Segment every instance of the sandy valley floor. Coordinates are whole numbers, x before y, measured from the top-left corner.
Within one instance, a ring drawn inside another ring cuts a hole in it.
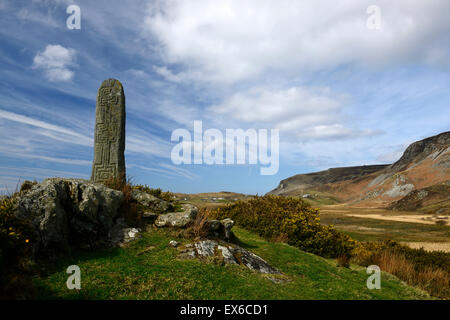
[[[413,212],[399,212],[377,208],[352,207],[340,204],[324,206],[320,208],[321,221],[325,223],[335,225],[338,230],[346,231],[357,239],[364,240],[375,240],[392,239],[400,242],[413,248],[422,248],[432,251],[436,250],[450,252],[450,216],[436,216]],[[443,221],[438,226],[435,221]]]

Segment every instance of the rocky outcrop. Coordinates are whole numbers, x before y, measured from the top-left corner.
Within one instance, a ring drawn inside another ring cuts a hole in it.
[[[138,190],[133,190],[131,195],[133,199],[143,206],[148,210],[152,212],[159,213],[161,213],[169,211],[174,209],[173,204],[169,202],[165,201],[145,192]]]
[[[139,228],[129,228],[125,222],[124,218],[119,218],[114,225],[110,233],[109,241],[111,246],[118,247],[116,246],[122,247],[126,245],[126,244],[139,238],[141,234],[142,230]]]
[[[270,280],[277,282],[281,282],[287,280],[278,269],[273,267],[260,257],[253,253],[237,245],[226,243],[228,244],[222,244],[214,240],[204,240],[189,244],[188,244],[180,248],[180,253],[179,257],[182,259],[195,259],[216,258],[223,261],[226,264],[242,265],[253,271],[264,274],[279,276],[277,277],[271,277]]]
[[[158,218],[159,214],[154,212],[144,212],[142,216],[145,223],[149,224],[153,224],[156,220]]]
[[[217,237],[224,240],[229,241],[233,240],[234,236],[234,235],[231,230],[234,225],[234,221],[228,218],[218,221],[220,220],[212,220],[208,221],[210,230],[210,234],[215,237]]]
[[[196,207],[192,205],[188,204],[182,204],[184,211],[180,212],[172,212],[164,214],[160,214],[155,221],[155,225],[158,227],[170,227],[183,228],[187,226],[191,222],[195,219],[198,211]]]
[[[313,189],[327,184],[350,180],[358,179],[382,170],[390,165],[381,164],[383,165],[372,165],[348,167],[332,168],[322,171],[296,175],[285,179],[280,182],[276,189],[272,190],[267,194],[278,195],[285,195],[285,196],[301,194],[302,189],[303,190]]]
[[[341,202],[365,204],[369,206],[386,206],[415,190],[444,183],[450,180],[450,131],[442,133],[413,143],[408,146],[399,160],[390,165],[374,165],[354,167],[334,168],[323,171],[292,176],[281,181],[277,188],[269,192],[269,194],[289,196],[303,195],[308,192],[316,192],[323,193],[325,200],[331,196]]]
[[[86,180],[74,179],[51,178],[33,186],[19,195],[17,200],[17,217],[27,220],[31,223],[37,240],[33,245],[33,252],[36,254],[53,255],[74,247],[91,248],[110,244],[112,239],[112,231],[117,221],[124,198],[120,191],[110,189],[101,184],[97,184]]]
[[[444,152],[449,150],[450,144],[450,131],[448,131],[410,144],[404,152],[401,158],[389,167],[387,171],[392,172],[397,172],[405,170],[409,166],[414,163],[417,163],[431,155],[434,158],[436,158]],[[447,168],[450,162],[448,156],[442,163],[443,165],[447,164]]]
[[[393,202],[388,208],[389,209],[399,211],[414,211],[418,210],[425,213],[442,214],[450,214],[450,181],[449,183],[436,185],[431,186],[409,192],[406,196],[397,201]]]
[[[123,213],[126,207],[123,193],[109,188],[101,184],[81,179],[50,178],[45,180],[41,183],[31,182],[24,182],[20,192],[16,194],[17,202],[16,214],[18,218],[29,221],[34,231],[37,241],[33,241],[33,252],[35,256],[39,255],[52,257],[65,252],[72,248],[81,248],[90,249],[108,246],[120,246],[137,238],[141,230],[128,226],[125,222]],[[196,207],[189,205],[184,205],[184,212],[175,212],[165,215],[168,210],[173,210],[173,204],[138,190],[132,190],[132,201],[138,202],[139,210],[143,210],[143,222],[152,223],[159,218],[159,225],[167,224],[173,226],[180,227],[184,226],[195,218],[197,211]]]
[[[184,211],[180,212],[173,212],[157,215],[150,213],[144,213],[144,220],[150,221],[156,217],[154,224],[157,227],[187,228],[196,219],[198,211],[196,207],[190,204],[182,204]],[[205,227],[205,231],[204,237],[209,236],[230,242],[236,238],[231,230],[234,225],[234,221],[228,218],[221,220],[207,220]]]

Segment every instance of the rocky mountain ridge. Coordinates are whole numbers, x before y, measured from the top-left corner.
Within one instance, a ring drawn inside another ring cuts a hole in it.
[[[298,175],[282,180],[277,188],[268,193],[272,194],[289,196],[302,195],[312,190],[330,193],[344,202],[372,205],[386,206],[393,202],[398,200],[415,190],[450,181],[450,130],[437,135],[412,143],[405,151],[400,159],[391,165],[378,165],[354,167],[335,168],[318,172]]]

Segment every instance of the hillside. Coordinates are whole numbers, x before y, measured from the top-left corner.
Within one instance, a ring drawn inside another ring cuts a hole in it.
[[[445,132],[438,135],[412,143],[405,151],[400,159],[393,164],[356,167],[336,168],[314,173],[296,175],[281,181],[278,187],[270,192],[271,194],[284,195],[302,195],[312,189],[330,194],[343,202],[363,204],[370,206],[386,206],[395,201],[399,200],[414,190],[420,189],[450,181],[450,132]]]
[[[250,196],[244,194],[232,192],[225,191],[221,191],[219,192],[197,193],[188,194],[186,193],[174,193],[175,199],[178,200],[201,200],[208,201],[227,200],[232,201],[244,199]]]
[[[400,211],[419,211],[425,213],[450,214],[450,185],[446,184],[440,184],[412,191],[407,195],[401,199],[392,203],[389,207],[389,209]]]
[[[408,286],[390,274],[382,273],[382,290],[369,290],[366,286],[367,275],[365,268],[354,265],[349,269],[337,266],[335,260],[325,259],[299,250],[286,244],[269,242],[263,240],[254,234],[240,228],[234,228],[234,232],[240,240],[240,245],[260,256],[283,272],[291,281],[283,283],[274,283],[261,274],[253,272],[242,266],[234,265],[223,266],[212,261],[184,260],[177,258],[178,250],[168,245],[169,241],[175,239],[183,243],[185,239],[177,237],[166,228],[143,233],[142,238],[132,243],[128,247],[89,253],[84,253],[59,262],[48,270],[47,274],[35,279],[40,294],[39,299],[253,299],[257,300],[276,299],[430,299],[427,294],[417,289]],[[67,279],[66,267],[75,263],[83,270],[82,283],[82,290],[67,290],[64,285]]]
[[[370,165],[368,166],[360,166],[348,167],[332,168],[322,171],[304,174],[299,174],[289,178],[282,180],[277,188],[269,192],[269,194],[278,195],[300,195],[304,193],[303,191],[329,184],[349,180],[355,180],[375,172],[378,172],[390,165]]]
[[[224,191],[219,192],[197,193],[190,194],[182,193],[174,193],[174,200],[179,201],[183,203],[189,203],[194,205],[200,208],[215,208],[220,206],[226,203],[231,203],[240,200],[244,200],[249,199],[253,197],[252,195],[247,195],[239,193]]]

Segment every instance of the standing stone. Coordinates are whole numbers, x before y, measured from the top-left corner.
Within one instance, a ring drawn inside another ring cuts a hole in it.
[[[94,160],[92,170],[91,181],[95,182],[104,183],[111,179],[121,179],[125,180],[125,159],[124,155],[125,145],[125,121],[126,117],[125,108],[125,97],[122,85],[117,79],[108,79],[103,82],[98,91],[96,103],[96,116],[94,146]]]

